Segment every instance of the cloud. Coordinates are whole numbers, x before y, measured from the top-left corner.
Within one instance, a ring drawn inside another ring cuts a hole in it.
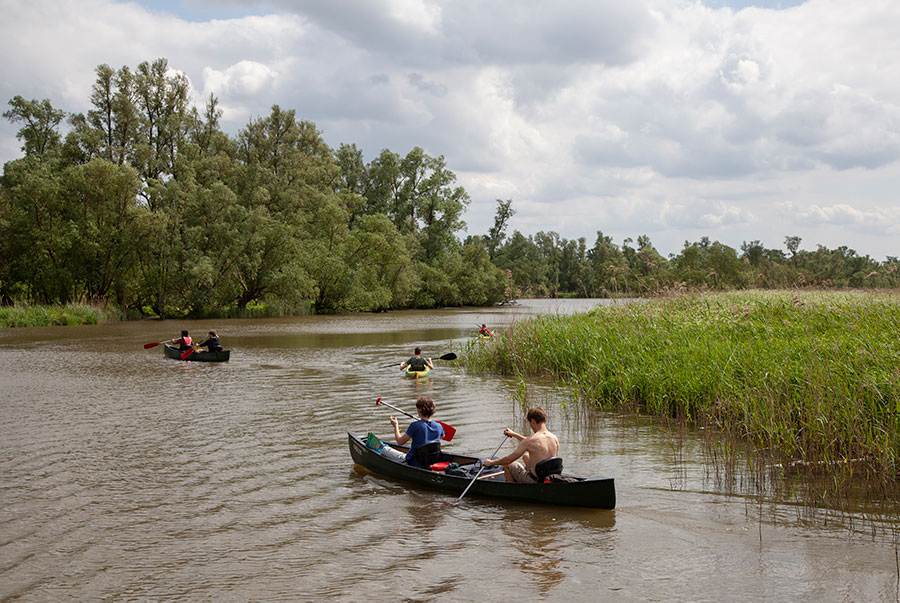
[[[811,225],[828,225],[849,227],[864,232],[889,235],[900,234],[900,207],[861,209],[848,203],[841,203],[825,206],[813,204],[795,208],[791,202],[787,202],[782,205],[794,221]]]
[[[208,66],[203,68],[204,98],[209,93],[240,98],[254,96],[264,92],[270,87],[277,77],[277,72],[265,65],[255,61],[243,60],[222,70],[218,70]]]

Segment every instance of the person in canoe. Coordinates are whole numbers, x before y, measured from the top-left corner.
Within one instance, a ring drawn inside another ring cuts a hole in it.
[[[414,356],[411,357],[406,361],[401,364],[400,369],[405,371],[409,366],[409,370],[418,372],[423,371],[427,368],[434,369],[434,365],[431,358],[423,358],[421,355],[422,351],[420,347],[416,347],[414,351]]]
[[[421,467],[415,453],[416,449],[426,444],[439,443],[440,439],[444,434],[443,426],[439,422],[431,420],[435,410],[435,405],[431,397],[421,395],[416,401],[416,408],[419,419],[411,423],[404,434],[400,434],[398,420],[394,415],[390,416],[390,422],[394,430],[394,434],[397,444],[402,446],[411,440],[410,449],[406,456],[406,463],[412,466]]]
[[[486,324],[482,324],[480,329],[479,332],[479,336],[488,337],[494,337],[494,335],[486,326]]]
[[[517,448],[509,454],[499,459],[487,459],[482,463],[486,467],[497,465],[502,465],[507,482],[538,483],[533,470],[535,465],[544,460],[558,456],[559,448],[558,438],[547,429],[546,422],[546,411],[541,407],[535,407],[528,410],[526,417],[533,432],[530,436],[523,436],[507,428],[503,433],[508,437],[512,437],[519,441]]]
[[[181,338],[174,338],[170,340],[173,345],[178,345],[180,350],[184,351],[192,348],[193,341],[189,334],[188,330],[181,330]]]
[[[215,330],[211,330],[208,332],[208,336],[206,340],[199,344],[199,347],[205,347],[211,352],[218,352],[223,350],[221,345],[220,340]]]

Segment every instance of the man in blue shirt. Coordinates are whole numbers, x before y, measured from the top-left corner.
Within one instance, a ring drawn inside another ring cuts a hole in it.
[[[420,419],[411,423],[404,434],[400,434],[398,420],[394,415],[390,416],[390,421],[394,429],[394,435],[398,445],[404,445],[411,440],[410,449],[406,456],[406,462],[412,466],[421,466],[416,460],[414,452],[416,448],[428,443],[438,441],[444,434],[444,428],[437,422],[430,419],[436,410],[433,400],[426,396],[420,396],[416,402],[417,413]]]

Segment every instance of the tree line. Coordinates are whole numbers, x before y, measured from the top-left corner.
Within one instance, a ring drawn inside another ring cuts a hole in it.
[[[201,109],[191,104],[187,78],[171,70],[163,58],[131,68],[98,65],[87,114],[66,114],[46,100],[11,99],[4,117],[17,125],[24,156],[5,164],[0,181],[0,285],[1,303],[65,304],[74,301],[109,303],[144,314],[164,316],[203,315],[260,304],[296,311],[337,312],[493,304],[528,295],[647,295],[677,287],[898,286],[896,257],[880,263],[849,249],[798,251],[800,239],[788,237],[789,256],[751,241],[738,251],[705,238],[666,259],[654,249],[646,235],[618,246],[600,232],[590,249],[583,238],[571,242],[552,233],[506,235],[513,200],[498,200],[494,226],[484,235],[461,237],[470,199],[441,155],[433,158],[417,146],[404,155],[386,149],[368,163],[354,143],[330,148],[315,125],[276,105],[231,137],[220,129],[221,108],[212,94]]]
[[[562,296],[595,297],[652,296],[675,290],[710,290],[816,288],[900,288],[900,260],[889,255],[883,263],[843,245],[833,250],[819,244],[814,252],[799,249],[802,238],[795,236],[785,236],[785,250],[765,248],[759,240],[745,241],[739,250],[704,236],[697,242],[685,241],[681,251],[666,258],[655,249],[647,235],[637,236],[637,242],[627,237],[620,246],[598,230],[592,247],[588,247],[586,239],[568,240],[553,232],[540,232],[530,237],[517,231],[499,241],[490,234],[486,237],[486,245],[493,263],[505,271],[515,287],[510,296]],[[499,201],[494,227],[504,224],[504,217],[511,215],[510,200]]]

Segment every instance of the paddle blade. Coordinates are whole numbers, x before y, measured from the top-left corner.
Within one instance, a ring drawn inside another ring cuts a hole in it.
[[[456,354],[451,352],[439,357],[439,360],[454,360],[458,357],[457,356]]]
[[[149,349],[157,346],[161,344],[163,342],[154,342],[150,343],[147,343],[143,345],[144,349]]]
[[[451,441],[456,433],[456,429],[452,426],[442,422],[436,421],[444,428],[444,435],[441,437],[446,441]]]
[[[186,360],[189,356],[193,354],[195,350],[194,348],[190,348],[184,352],[180,357],[182,360]]]

